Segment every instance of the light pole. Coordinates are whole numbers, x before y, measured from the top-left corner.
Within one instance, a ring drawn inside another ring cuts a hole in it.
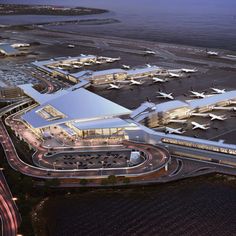
[[[56,160],[55,162],[54,160],[53,165],[54,171],[56,167],[55,164],[56,166]]]
[[[153,164],[151,163],[149,164],[150,166],[151,172],[153,169]]]
[[[130,160],[129,162],[129,160],[125,161],[127,162],[127,167],[129,167]]]
[[[102,165],[101,170],[101,175],[102,177],[102,172],[104,161],[101,161]]]

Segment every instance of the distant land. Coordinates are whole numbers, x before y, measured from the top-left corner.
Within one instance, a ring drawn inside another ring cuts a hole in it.
[[[82,15],[99,14],[108,12],[107,10],[91,8],[79,7],[67,7],[48,5],[29,5],[9,4],[0,4],[0,15],[50,15],[73,16]]]

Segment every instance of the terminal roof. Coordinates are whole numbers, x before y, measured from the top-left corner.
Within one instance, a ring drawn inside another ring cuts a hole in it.
[[[235,100],[236,98],[236,92],[235,90],[233,91],[226,92],[222,94],[218,94],[208,97],[200,99],[196,99],[188,102],[192,109],[199,108],[197,107],[202,107],[214,105],[220,102],[231,100]]]
[[[116,68],[118,69],[110,69],[99,71],[97,71],[93,72],[92,76],[101,76],[109,74],[123,73],[127,73],[127,71],[122,69]]]
[[[170,101],[162,103],[156,105],[156,112],[167,112],[167,111],[179,108],[183,108],[184,107],[188,108],[190,106],[187,103],[179,100],[172,100],[174,101]]]
[[[113,118],[109,119],[103,119],[84,122],[73,122],[72,124],[77,128],[81,130],[98,129],[114,128],[118,128],[127,127],[136,126],[135,124],[131,123],[128,122],[120,118]]]
[[[10,55],[14,55],[19,54],[19,51],[13,47],[9,44],[5,43],[1,44],[0,45],[0,51],[3,51],[5,54]]]
[[[45,94],[43,95],[37,92],[32,92],[34,91],[30,89],[31,97],[35,96],[39,100],[43,103],[39,106],[26,113],[23,117],[27,122],[35,128],[45,127],[54,124],[59,124],[69,122],[74,120],[78,120],[83,121],[101,118],[106,118],[110,117],[130,114],[131,111],[123,107],[89,91],[83,88],[80,88],[72,90],[63,90],[56,93],[49,97]],[[65,115],[65,117],[60,119],[49,121],[45,119],[37,113],[41,110],[48,105],[49,105]],[[43,96],[47,96],[44,100]]]

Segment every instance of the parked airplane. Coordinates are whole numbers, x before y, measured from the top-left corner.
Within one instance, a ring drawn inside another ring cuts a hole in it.
[[[181,71],[185,73],[193,73],[197,72],[197,69],[190,69],[182,68]]]
[[[181,128],[173,129],[175,128],[166,127],[166,128],[165,132],[171,134],[182,134],[186,132]]]
[[[118,85],[113,84],[109,84],[109,87],[106,89],[119,89],[122,88]]]
[[[87,66],[89,66],[93,64],[89,62],[86,62],[82,65]]]
[[[209,116],[211,119],[212,120],[218,120],[222,121],[227,119],[226,116],[222,115],[223,116],[220,116],[213,114],[210,113]]]
[[[190,123],[195,127],[192,128],[193,130],[198,129],[206,130],[210,128],[209,125],[210,124],[200,124],[196,122],[195,123],[194,121]]]
[[[117,58],[112,58],[113,61],[120,61],[122,59],[119,57]]]
[[[130,82],[131,82],[130,85],[142,85],[143,83],[139,81],[137,81],[133,79],[131,79]]]
[[[145,51],[144,51],[146,55],[155,55],[156,53],[156,52],[151,50],[147,50]]]
[[[159,95],[161,95],[156,97],[162,98],[169,99],[173,100],[174,98],[172,95],[172,93],[166,94],[168,93],[162,92],[158,92]]]
[[[165,80],[157,77],[153,77],[153,79],[152,77],[153,83],[161,82],[162,83],[167,81]]]
[[[102,64],[102,62],[98,61],[96,61],[97,66],[98,65]]]
[[[153,67],[151,66],[153,65],[147,64],[145,65],[149,68]]]
[[[61,63],[60,65],[63,67],[71,67],[71,64],[67,63]]]
[[[107,58],[106,60],[108,63],[112,63],[116,61],[118,61],[122,58],[119,57],[117,58]]]
[[[193,94],[191,96],[199,98],[205,98],[206,96],[203,91],[202,93],[194,91],[189,91]]]
[[[170,78],[180,78],[182,76],[180,74],[169,72],[168,75]]]
[[[218,56],[220,54],[218,52],[212,51],[207,51],[207,55],[212,56]]]
[[[74,68],[78,69],[81,68],[81,66],[75,65],[73,65],[73,69]]]
[[[128,65],[122,65],[122,68],[125,69],[130,69],[130,66]]]
[[[214,92],[218,94],[222,94],[226,92],[225,89],[224,89],[210,88],[214,91]]]

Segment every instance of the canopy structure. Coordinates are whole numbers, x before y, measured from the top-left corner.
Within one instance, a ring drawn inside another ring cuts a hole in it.
[[[64,90],[57,92],[53,94],[41,94],[28,85],[21,86],[27,95],[31,97],[41,105],[33,109],[22,116],[22,118],[34,128],[39,128],[46,127],[51,125],[60,124],[73,121],[91,121],[99,119],[104,119],[118,117],[122,115],[129,115],[131,111],[113,102],[108,100],[85,89],[80,87],[75,89]]]

